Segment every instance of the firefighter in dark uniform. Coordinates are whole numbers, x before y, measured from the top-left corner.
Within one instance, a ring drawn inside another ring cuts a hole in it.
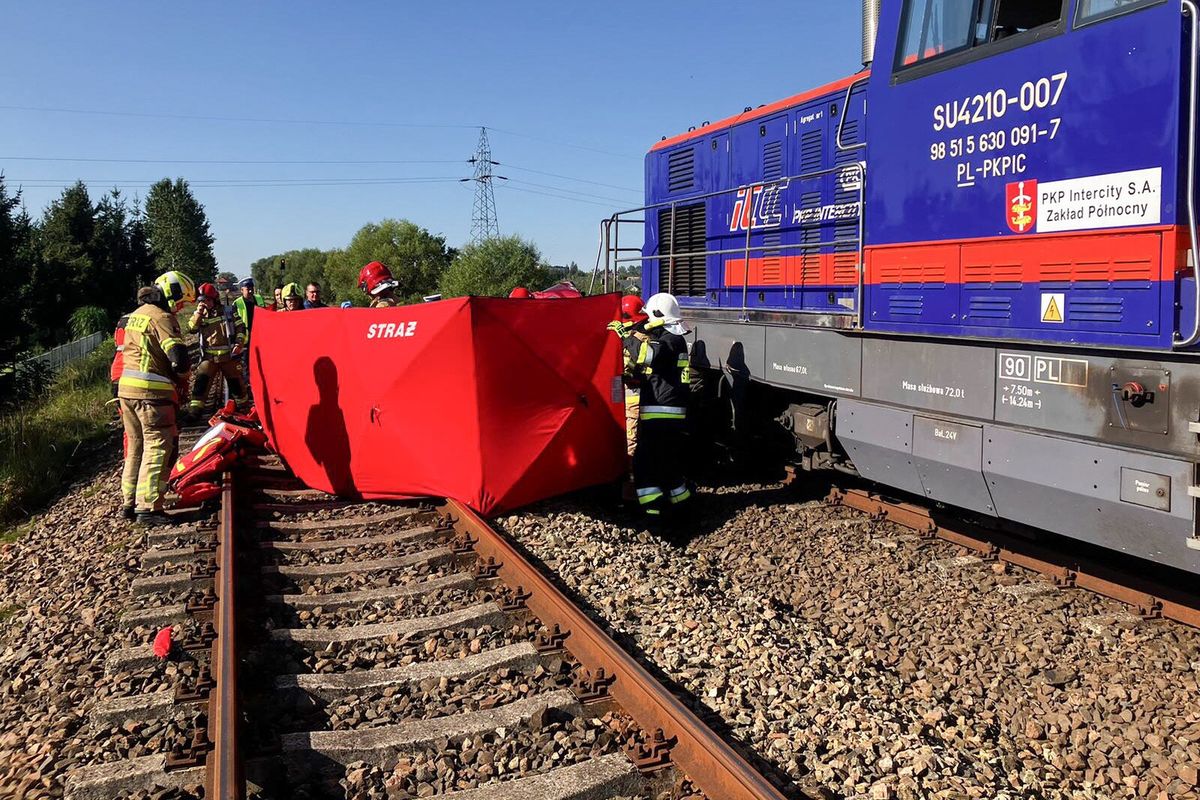
[[[177,434],[177,411],[182,396],[186,393],[191,364],[176,314],[184,304],[195,300],[195,286],[187,276],[173,271],[158,277],[153,294],[138,294],[147,300],[128,316],[122,352],[123,363],[118,385],[118,395],[127,444],[122,481],[123,510],[126,517],[132,517],[145,524],[159,524],[167,521],[162,512],[166,478],[171,467]]]
[[[394,296],[394,291],[398,284],[387,267],[380,262],[375,261],[366,265],[360,271],[358,287],[370,297],[370,308],[393,307],[400,305]]]
[[[678,511],[693,496],[684,469],[687,411],[690,404],[690,361],[678,302],[671,294],[661,293],[653,296],[645,304],[646,321],[634,326],[643,336],[631,331],[623,340],[633,374],[640,379],[639,415],[637,445],[633,458],[634,481],[639,505],[648,515],[658,517],[665,511]]]
[[[246,331],[237,315],[226,315],[215,286],[205,282],[199,287],[197,307],[187,323],[188,332],[199,332],[201,362],[197,369],[189,409],[189,416],[198,416],[203,410],[212,379],[220,374],[224,376],[231,397],[239,408],[245,405],[247,396],[240,355],[247,342]]]

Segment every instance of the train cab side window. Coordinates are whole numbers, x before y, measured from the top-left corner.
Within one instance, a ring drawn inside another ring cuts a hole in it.
[[[954,53],[960,53],[1062,22],[1065,0],[907,0],[902,22],[901,45],[897,52],[897,70]]]
[[[1117,16],[1146,7],[1158,4],[1164,0],[1080,0],[1076,14],[1075,24],[1077,26],[1106,19]]]
[[[996,7],[991,26],[991,41],[1010,37],[1060,20],[1062,9],[1061,0],[997,0]]]
[[[902,47],[897,51],[901,67],[922,62],[950,52],[954,52],[971,46],[973,37],[973,14],[976,0],[907,0],[902,29]]]

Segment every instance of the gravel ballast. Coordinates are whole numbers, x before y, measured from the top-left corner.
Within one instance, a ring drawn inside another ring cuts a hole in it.
[[[888,798],[1195,798],[1200,764],[1200,633],[1176,623],[1132,619],[1125,607],[1081,590],[1057,590],[1043,577],[964,560],[959,549],[843,508],[833,508],[780,484],[732,485],[701,495],[690,540],[647,533],[638,519],[586,501],[552,501],[497,522],[592,606],[614,632],[628,636],[643,655],[684,687],[701,717],[714,718],[802,788],[829,796]]]

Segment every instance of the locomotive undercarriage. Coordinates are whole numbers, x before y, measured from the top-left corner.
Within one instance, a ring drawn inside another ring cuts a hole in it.
[[[1187,357],[1039,347],[1016,343],[883,337],[833,330],[711,321],[698,312],[688,323],[695,331],[693,363],[721,375],[719,389],[708,388],[727,409],[735,430],[768,427],[790,438],[803,468],[838,470],[999,523],[1013,523],[1074,538],[1174,568],[1200,573],[1200,540],[1196,533],[1197,420],[1200,409],[1200,365]]]

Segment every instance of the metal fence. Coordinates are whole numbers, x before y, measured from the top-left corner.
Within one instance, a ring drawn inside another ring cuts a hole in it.
[[[38,363],[44,368],[55,371],[68,364],[85,357],[97,348],[105,340],[106,335],[100,331],[57,347],[21,362],[24,365]]]

